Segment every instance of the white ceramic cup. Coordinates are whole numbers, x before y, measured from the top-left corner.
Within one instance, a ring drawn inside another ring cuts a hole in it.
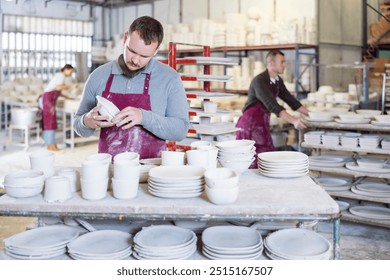
[[[138,153],[134,152],[127,152],[127,151],[118,154],[114,156],[113,161],[115,164],[115,161],[120,160],[129,160],[134,162],[139,163],[139,161],[140,155]]]
[[[161,165],[166,166],[180,166],[185,164],[185,152],[171,151],[162,151],[161,154]]]
[[[209,155],[208,151],[204,150],[198,150],[200,149],[196,150],[190,150],[186,151],[187,160],[187,164],[193,166],[197,166],[205,168],[209,166]]]
[[[65,168],[58,171],[58,175],[61,176],[63,176],[69,179],[70,183],[71,192],[76,192],[80,190],[80,186],[79,181],[80,176],[78,171],[74,169],[70,168]]]
[[[55,173],[54,163],[55,159],[55,155],[53,152],[45,150],[39,150],[34,152],[29,155],[31,169],[36,170],[42,171],[44,174],[45,178],[48,178],[54,175]]]
[[[131,181],[134,180],[139,181],[140,171],[140,167],[139,163],[131,161],[132,160],[116,160],[114,163],[114,178],[118,180],[127,180]]]
[[[67,200],[71,198],[72,194],[71,191],[70,182],[68,178],[63,176],[53,176],[49,178],[48,177],[45,181],[44,194],[44,200],[47,202],[62,202]]]
[[[111,163],[112,159],[112,156],[110,154],[106,153],[96,153],[98,154],[94,154],[87,156],[86,160],[94,161],[98,161],[102,162]]]
[[[104,179],[109,178],[109,172],[110,164],[106,162],[89,160],[85,160],[82,162],[81,177],[86,180],[91,178]]]
[[[102,179],[90,178],[86,179],[80,178],[81,184],[81,197],[87,200],[99,200],[105,198],[105,197],[107,193],[109,178]]]
[[[217,158],[219,149],[217,147],[213,146],[202,146],[198,147],[198,150],[204,150],[208,152],[208,167],[211,168],[216,168],[218,164],[218,160]]]
[[[112,178],[112,186],[113,196],[118,199],[130,199],[136,197],[138,192],[139,182],[138,180],[118,179]]]

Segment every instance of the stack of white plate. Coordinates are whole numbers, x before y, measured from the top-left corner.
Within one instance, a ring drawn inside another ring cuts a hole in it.
[[[350,161],[344,157],[342,157],[331,155],[322,155],[320,156],[310,156],[309,159],[310,167],[340,167],[344,166],[347,161]]]
[[[358,137],[362,136],[361,135],[361,133],[343,133],[340,138],[340,142],[341,146],[345,147],[354,148],[358,147]]]
[[[353,206],[355,207],[350,207],[349,210],[353,215],[369,219],[382,220],[390,220],[390,208],[381,207],[375,206]]]
[[[263,249],[263,241],[261,235],[255,229],[239,226],[213,226],[215,227],[210,227],[203,231],[202,236],[203,247],[202,248],[202,252],[208,259],[256,259],[261,256]]]
[[[389,150],[390,150],[390,138],[384,138],[383,140],[382,138],[381,145],[382,149]]]
[[[310,230],[299,228],[293,229],[283,229],[275,232],[268,235],[264,242],[265,252],[270,259],[281,260],[329,260],[331,257],[331,246],[329,241],[319,234]]]
[[[263,175],[268,177],[279,178],[287,178],[300,177],[308,174],[309,170],[309,160],[307,155],[303,153],[299,152],[289,151],[276,151],[274,152],[264,152],[258,154],[258,166],[259,172]]]
[[[324,177],[317,178],[317,180],[319,183],[325,190],[330,191],[345,191],[350,189],[350,181],[344,178],[340,178],[327,176],[322,176]]]
[[[160,260],[187,259],[197,250],[197,237],[193,231],[176,226],[170,225],[157,225],[144,228],[135,235],[134,239],[133,256],[138,259]]]
[[[389,173],[390,171],[390,165],[388,165],[388,164],[381,167],[373,167],[363,166],[359,165],[354,162],[349,162],[345,164],[345,167],[348,169],[359,172],[363,172],[379,174]]]
[[[204,189],[204,176],[205,168],[194,166],[160,166],[153,168],[149,171],[148,186],[148,192],[155,196],[166,198],[187,198],[200,196]]]
[[[360,148],[367,149],[376,149],[378,146],[381,138],[377,135],[363,135],[359,137],[359,144]]]
[[[342,134],[341,133],[331,132],[327,132],[322,135],[322,144],[328,146],[338,146],[340,143],[340,138]]]
[[[377,197],[381,197],[385,198],[386,197],[390,197],[390,185],[383,183],[378,183],[373,182],[369,183],[365,183],[359,184],[352,186],[351,191],[357,194],[366,196]]]
[[[304,142],[308,144],[319,145],[322,143],[322,134],[326,133],[323,131],[311,131],[304,134]]]
[[[67,244],[78,237],[79,233],[78,229],[62,225],[54,225],[52,226],[40,227],[16,234],[8,238],[4,239],[5,252],[10,256],[17,259],[41,260],[48,259],[61,255],[65,253]]]
[[[132,234],[117,230],[100,230],[98,231],[89,232],[79,237],[68,244],[68,253],[73,259],[86,260],[115,260],[126,259],[130,256],[132,252],[131,248],[132,244]]]

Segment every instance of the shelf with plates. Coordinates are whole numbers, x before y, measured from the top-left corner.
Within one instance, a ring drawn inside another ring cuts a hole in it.
[[[320,122],[306,121],[307,130],[305,131],[299,130],[299,148],[315,149],[321,152],[324,150],[350,153],[351,157],[354,154],[364,154],[385,157],[390,155],[390,150],[379,148],[370,147],[364,148],[348,146],[334,145],[314,144],[304,142],[303,134],[309,130],[318,130],[329,131],[344,130],[358,132],[369,135],[374,133],[375,135],[380,134],[384,136],[390,134],[390,126],[379,126],[371,124],[343,124],[335,122]],[[309,166],[310,171],[342,176],[351,176],[355,178],[373,178],[390,180],[390,168],[384,166],[382,170],[377,168],[371,170],[362,168],[353,162],[347,162],[344,167],[314,166],[313,164]],[[351,199],[359,201],[366,201],[378,203],[389,203],[390,199],[385,197],[360,195],[352,192],[353,191],[345,191],[333,192],[329,191],[328,193],[333,197],[337,197]],[[356,216],[347,212],[346,215],[342,215],[341,219],[353,222],[362,223],[378,226],[390,227],[390,223],[389,220],[374,220]]]
[[[319,144],[320,145],[314,144],[310,144],[305,142],[301,142],[301,147],[315,149],[322,149],[327,150],[342,151],[360,153],[369,153],[386,155],[390,155],[390,150],[380,149],[382,148],[370,149],[365,149],[358,147],[352,147],[344,146],[338,145],[340,146],[334,146]]]

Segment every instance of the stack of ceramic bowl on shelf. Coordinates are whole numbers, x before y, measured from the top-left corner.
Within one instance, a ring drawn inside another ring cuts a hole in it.
[[[386,150],[390,150],[390,138],[386,137],[388,138],[383,138],[381,141],[381,148]]]
[[[136,259],[147,260],[162,260],[185,259],[189,258],[197,249],[197,238],[195,233],[190,230],[171,225],[158,225],[154,226],[145,227],[134,236],[133,255]]]
[[[377,135],[372,135],[368,134],[364,135],[364,134],[358,137],[359,144],[359,147],[363,149],[377,149],[379,145],[381,138],[381,137]]]
[[[342,134],[338,132],[327,132],[323,134],[322,135],[322,144],[326,146],[330,146],[334,147],[335,146],[339,146],[340,142],[340,137]]]
[[[238,187],[239,176],[237,172],[230,168],[213,168],[215,169],[210,169],[205,172],[204,175],[206,183],[206,193],[208,198],[212,203],[217,204],[226,204],[233,203],[237,200],[239,192],[239,185]]]
[[[303,153],[299,152],[289,151],[277,151],[273,152],[264,152],[258,154],[258,169],[261,174],[268,177],[279,178],[287,178],[300,177],[308,174],[309,170],[309,159],[307,155]]]
[[[203,255],[210,259],[257,259],[262,255],[263,247],[263,241],[261,236],[257,230],[251,228],[240,226],[213,226],[215,227],[210,227],[204,230],[202,234],[202,244],[203,242],[202,251]]]
[[[267,236],[264,241],[265,253],[270,259],[279,260],[329,260],[332,255],[331,245],[327,239],[314,231],[300,228],[293,229],[283,229],[272,233]]]
[[[35,260],[45,260],[65,254],[67,244],[78,237],[79,233],[79,229],[63,225],[54,225],[50,226],[40,227],[19,233],[16,234],[8,238],[4,239],[4,245],[6,254],[16,259]]]
[[[304,134],[304,141],[306,144],[319,145],[322,143],[322,134],[326,133],[323,131],[309,131]]]
[[[361,133],[343,133],[340,137],[340,142],[341,146],[348,148],[357,148],[359,143],[358,142],[358,137],[362,136],[361,135]]]
[[[346,168],[355,171],[361,172],[378,173],[389,173],[390,171],[390,165],[387,164],[388,161],[384,159],[368,157],[363,157],[356,159],[356,162],[350,162],[345,164]]]
[[[148,188],[149,193],[157,197],[170,198],[188,198],[200,196],[204,189],[204,176],[205,168],[194,166],[160,166],[153,168],[149,171]]]
[[[371,122],[372,125],[388,127],[390,126],[390,115],[377,115],[373,117],[376,119],[372,121]]]
[[[89,200],[97,200],[102,199],[106,196],[109,184],[110,174],[110,168],[112,157],[109,153],[99,153],[88,156],[82,163],[81,178],[81,194],[82,198]]]
[[[43,171],[33,170],[23,170],[21,171],[15,171],[8,174],[4,177],[4,185],[7,196],[8,195],[15,198],[22,198],[31,197],[37,195],[41,193],[44,187],[44,183],[45,179]]]
[[[123,152],[115,155],[114,160],[113,167],[112,188],[113,196],[118,199],[129,199],[133,198],[137,196],[140,178],[140,173],[139,154],[134,152]]]
[[[218,156],[218,160],[221,166],[224,167],[231,168],[237,172],[241,173],[247,170],[255,159],[255,154],[256,154],[254,145],[256,141],[248,140],[230,140],[226,141],[218,142],[214,145],[219,149]]]
[[[363,109],[360,109],[356,110],[356,112],[357,114],[362,116],[368,119],[375,119],[375,117],[381,115],[381,111],[379,110]]]
[[[67,245],[69,256],[74,259],[81,260],[115,260],[128,259],[132,252],[132,235],[129,233],[117,230],[99,230],[97,231],[89,232],[75,239]]]
[[[327,112],[309,112],[309,117],[307,120],[315,122],[332,122],[333,120],[333,116],[331,113]]]

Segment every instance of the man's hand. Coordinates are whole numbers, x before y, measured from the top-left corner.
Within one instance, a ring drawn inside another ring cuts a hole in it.
[[[141,109],[140,109],[130,106],[125,108],[121,111],[112,119],[112,123],[113,123],[118,127],[122,127],[122,129],[128,129],[136,125],[140,125],[142,122],[142,113]]]
[[[293,121],[292,125],[293,124],[295,128],[299,130],[300,129],[305,129],[306,127],[306,125],[305,125],[303,120],[299,118],[297,118]]]
[[[83,121],[86,126],[93,129],[109,127],[116,125],[112,122],[108,121],[109,117],[110,116],[104,116],[99,114],[100,105],[98,105],[85,115]]]

